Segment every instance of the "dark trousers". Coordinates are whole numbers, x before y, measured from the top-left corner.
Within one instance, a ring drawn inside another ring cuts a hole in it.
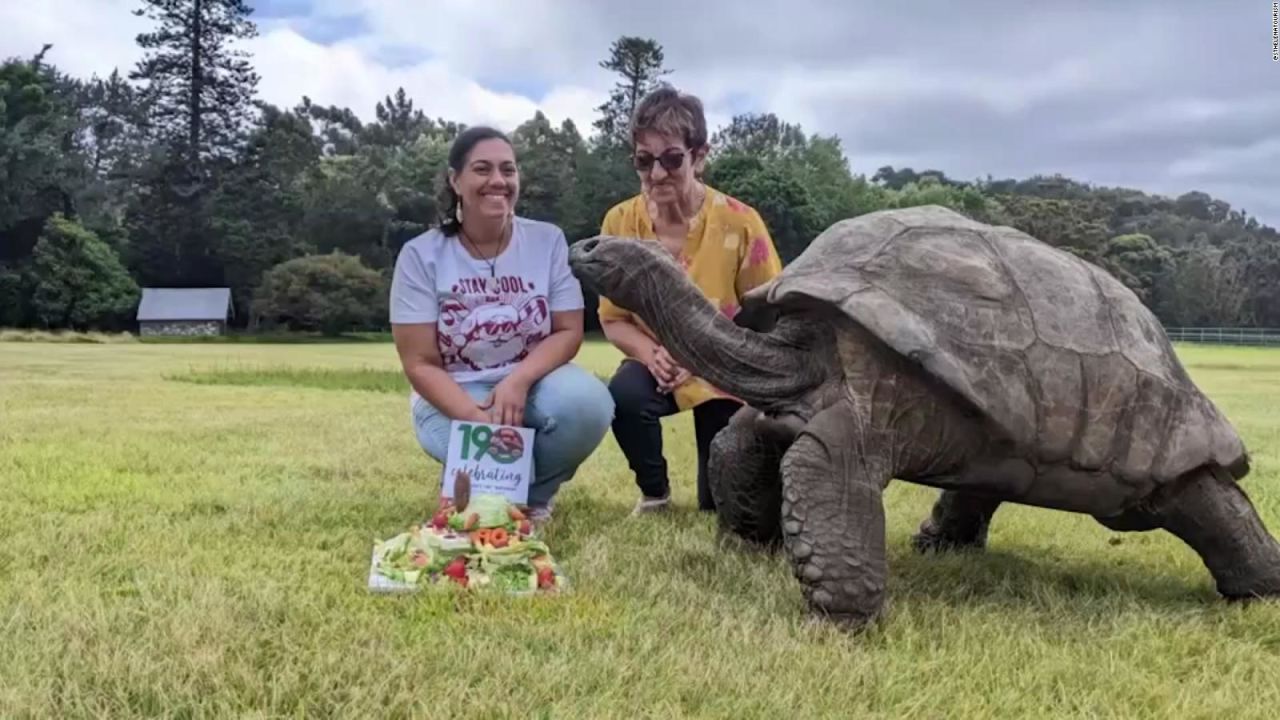
[[[665,497],[670,489],[667,463],[663,453],[663,440],[661,419],[680,412],[673,395],[659,392],[656,380],[645,365],[627,358],[619,367],[608,386],[616,406],[612,431],[635,476],[636,484],[644,495],[651,497]],[[693,409],[697,458],[697,489],[699,510],[715,510],[707,482],[707,463],[711,441],[742,406],[735,400],[715,399],[700,404]]]

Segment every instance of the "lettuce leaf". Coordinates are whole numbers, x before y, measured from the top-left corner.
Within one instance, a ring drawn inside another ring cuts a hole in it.
[[[477,515],[478,521],[471,529],[477,529],[503,527],[509,530],[516,530],[517,524],[510,518],[510,509],[512,505],[503,495],[491,493],[475,495],[470,499],[466,508],[451,514],[447,521],[448,526],[454,530],[462,530],[465,526],[468,517],[473,514]]]
[[[423,570],[428,569],[437,564],[444,567],[440,560],[440,554],[433,550],[425,535],[414,529],[379,543],[375,547],[375,553],[378,560],[377,571],[382,575],[397,582],[416,583]],[[414,557],[424,554],[427,562],[424,566],[414,562]]]
[[[525,592],[531,590],[536,590],[536,572],[531,565],[526,562],[524,563],[507,565],[495,569],[491,574],[491,588],[507,592]]]

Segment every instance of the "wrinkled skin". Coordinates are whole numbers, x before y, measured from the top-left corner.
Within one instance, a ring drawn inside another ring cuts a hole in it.
[[[723,526],[766,546],[781,541],[812,613],[848,628],[863,628],[882,613],[886,575],[882,491],[892,477],[938,488],[943,492],[911,542],[921,552],[982,548],[998,506],[1011,502],[1089,514],[1108,527],[1123,531],[1168,530],[1198,553],[1226,598],[1280,596],[1280,544],[1271,536],[1236,481],[1247,472],[1247,459],[1233,430],[1187,378],[1154,321],[1122,286],[1051,250],[932,207],[872,214],[826,232],[770,286],[743,304],[742,327],[720,314],[653,242],[598,237],[573,245],[569,264],[586,287],[640,316],[681,364],[749,404],[714,442],[710,479]],[[917,230],[917,241],[898,241],[905,227]],[[1005,256],[1018,256],[1018,270],[1010,270]]]
[[[782,482],[780,468],[784,454],[794,441],[801,427],[772,419],[751,406],[746,406],[733,416],[728,426],[713,439],[708,466],[709,482],[720,526],[753,543],[769,549],[781,544]]]

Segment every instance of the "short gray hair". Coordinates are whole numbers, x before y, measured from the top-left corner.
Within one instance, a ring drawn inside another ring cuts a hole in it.
[[[641,134],[645,132],[654,132],[682,138],[689,149],[696,150],[706,145],[708,140],[707,125],[702,102],[695,96],[682,93],[667,84],[649,93],[636,107],[631,121],[631,137],[633,144],[638,142]]]

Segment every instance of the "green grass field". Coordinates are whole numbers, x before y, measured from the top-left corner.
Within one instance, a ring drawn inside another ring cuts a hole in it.
[[[716,534],[712,519],[692,513],[694,460],[690,417],[680,415],[665,426],[679,510],[666,518],[627,518],[636,491],[611,435],[565,490],[547,538],[575,586],[569,596],[513,600],[439,592],[407,597],[372,596],[364,589],[371,546],[430,510],[438,468],[417,449],[390,344],[61,344],[0,342],[0,718],[28,717],[766,717],[977,718],[981,717],[1272,718],[1280,705],[1280,605],[1229,606],[1216,599],[1208,573],[1191,551],[1167,533],[1117,534],[1084,517],[1010,505],[1000,509],[985,556],[916,557],[906,542],[934,498],[930,490],[896,482],[887,493],[891,607],[885,625],[857,638],[804,622],[798,590],[782,557],[753,553]],[[1194,376],[1236,423],[1255,455],[1246,487],[1274,533],[1280,528],[1280,351],[1186,347],[1179,349]],[[618,357],[594,344],[579,359],[596,373],[609,374]]]

